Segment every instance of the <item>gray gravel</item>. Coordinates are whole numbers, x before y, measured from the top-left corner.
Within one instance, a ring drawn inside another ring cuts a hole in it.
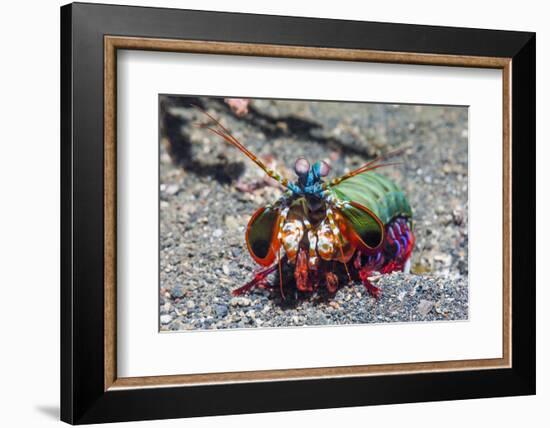
[[[160,325],[161,331],[365,323],[464,320],[468,318],[468,301],[467,108],[353,103],[324,103],[253,100],[248,115],[238,119],[221,100],[162,96],[161,102],[160,187]],[[211,134],[191,125],[205,118],[189,106],[189,102],[201,105],[223,122],[242,143],[291,178],[290,169],[296,158],[303,155],[312,161],[320,159],[330,160],[334,177],[360,165],[379,154],[399,148],[405,151],[391,160],[402,162],[399,166],[384,169],[383,173],[397,182],[407,194],[414,212],[416,241],[411,274],[397,273],[375,277],[374,282],[383,291],[379,299],[372,298],[359,283],[342,287],[332,298],[322,293],[307,298],[291,296],[282,301],[276,286],[274,291],[257,289],[248,295],[233,297],[230,292],[250,280],[257,267],[246,249],[244,229],[253,211],[279,197],[281,191],[266,180],[262,172],[239,152]]]

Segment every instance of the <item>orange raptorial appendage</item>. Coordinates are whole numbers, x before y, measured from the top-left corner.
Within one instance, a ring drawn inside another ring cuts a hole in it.
[[[267,248],[266,256],[260,257],[254,249],[252,244],[249,239],[251,230],[255,222],[260,215],[263,214],[266,208],[262,207],[254,213],[248,223],[245,237],[248,250],[253,259],[259,264],[263,266],[270,266],[275,260],[278,251],[280,247],[280,243],[277,238],[279,223],[278,218],[274,221],[270,235],[269,240],[266,240],[265,245]]]
[[[303,249],[301,249],[298,254],[296,262],[295,270],[294,275],[296,283],[296,288],[300,291],[304,292],[308,291],[312,291],[312,288],[308,281],[308,274],[309,270],[308,265],[308,259],[307,252]]]
[[[337,291],[339,282],[336,274],[332,272],[326,272],[325,277],[327,291],[332,294],[333,294]]]
[[[375,244],[371,246],[367,245],[361,238],[355,230],[342,215],[338,215],[340,219],[338,223],[343,235],[349,240],[354,249],[360,249],[365,252],[372,252],[380,248],[384,241],[384,234],[382,233],[380,235],[379,241]],[[350,201],[349,204],[354,207],[369,214],[369,216],[377,222],[380,229],[382,232],[384,230],[384,225],[380,219],[368,208],[354,201]]]

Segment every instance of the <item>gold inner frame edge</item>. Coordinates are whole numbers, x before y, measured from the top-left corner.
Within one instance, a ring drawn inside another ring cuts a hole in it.
[[[187,386],[270,381],[285,381],[326,378],[356,377],[418,373],[506,368],[511,367],[511,329],[512,325],[511,312],[511,186],[512,182],[511,157],[511,84],[512,75],[511,58],[432,54],[278,45],[167,39],[111,36],[107,35],[104,39],[104,390],[177,386]],[[117,328],[116,319],[116,176],[116,90],[117,80],[116,65],[118,49],[271,57],[427,65],[502,69],[503,86],[503,294],[503,321],[502,325],[503,343],[502,358],[391,364],[344,366],[316,368],[288,369],[234,372],[117,378],[116,355]]]

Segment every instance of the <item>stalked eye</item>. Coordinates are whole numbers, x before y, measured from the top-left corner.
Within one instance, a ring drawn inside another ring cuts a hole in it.
[[[323,161],[319,161],[320,166],[319,167],[319,176],[322,177],[326,177],[330,172],[331,168],[329,164],[327,162]]]
[[[301,176],[306,174],[309,172],[310,166],[309,162],[304,158],[300,158],[296,160],[295,167],[295,171],[297,175]]]

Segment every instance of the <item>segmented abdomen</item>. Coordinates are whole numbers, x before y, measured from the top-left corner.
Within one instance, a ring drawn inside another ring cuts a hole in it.
[[[374,172],[365,172],[349,179],[331,188],[333,194],[341,201],[353,201],[359,203],[372,211],[381,221],[385,225],[389,224],[393,219],[400,217],[406,218],[410,220],[412,217],[412,211],[408,201],[403,192],[393,181],[381,175]]]

